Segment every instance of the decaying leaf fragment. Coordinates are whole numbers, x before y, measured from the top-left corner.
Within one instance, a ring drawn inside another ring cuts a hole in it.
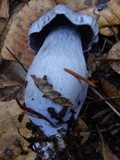
[[[119,25],[120,23],[120,1],[118,0],[112,0],[108,1],[104,0],[102,2],[98,2],[95,6],[82,10],[79,12],[86,13],[87,13],[94,17],[97,21],[100,28],[104,27],[109,26]]]
[[[45,76],[42,78],[38,78],[34,75],[31,75],[31,76],[33,79],[37,87],[42,91],[44,95],[43,96],[50,99],[54,102],[59,104],[65,107],[69,107],[73,108],[73,106],[72,102],[68,99],[62,96],[58,91],[54,91],[53,88],[53,86],[52,85],[48,83],[47,76]]]
[[[71,8],[76,11],[78,11],[85,8],[90,7],[95,5],[99,0],[80,0],[82,1],[78,0],[74,1],[75,0],[55,0],[57,4],[65,4],[69,6]]]
[[[108,98],[113,97],[115,97],[111,99],[116,105],[116,107],[120,107],[120,91],[119,86],[113,85],[115,84],[108,81],[108,80],[104,78],[100,78],[101,84],[103,89],[105,93],[108,97]],[[114,80],[115,82],[115,79]]]
[[[78,118],[78,123],[77,121],[78,124],[78,128],[81,130],[80,133],[81,138],[82,136],[81,145],[85,144],[88,140],[90,136],[91,132],[90,132],[88,127],[86,123],[80,118]]]
[[[20,83],[16,81],[8,80],[6,78],[6,80],[2,78],[0,78],[0,89],[2,89],[8,87],[13,87],[21,85],[20,84]]]
[[[119,160],[117,156],[114,155],[108,146],[104,141],[103,137],[100,131],[99,132],[99,133],[102,145],[102,155],[104,159],[105,160]]]
[[[24,139],[22,137],[19,133],[18,131],[18,127],[19,129],[22,135],[23,135],[26,137],[30,137],[31,135],[31,131],[26,128],[26,123],[29,122],[29,121],[26,115],[25,117],[24,115],[23,120],[21,123],[18,120],[19,115],[23,113],[23,109],[22,111],[19,106],[15,100],[11,100],[13,101],[4,102],[0,102],[0,159],[10,160],[8,159],[19,160],[23,159],[26,160],[34,160],[36,155],[35,154],[35,153],[30,150],[29,151],[28,145],[29,145],[27,141]],[[25,155],[21,154],[24,153]]]
[[[0,0],[0,18],[8,18],[9,16],[9,4],[8,0]]]
[[[10,101],[10,100],[18,98],[18,99],[23,100],[23,89],[25,85],[24,83],[22,84],[19,82],[13,80],[7,79],[3,76],[3,78],[1,74],[0,73],[1,78],[0,79],[0,101]]]
[[[109,62],[111,67],[112,67],[112,69],[116,71],[116,72],[120,74],[120,42],[119,40],[110,50],[107,57],[109,59],[113,59],[113,61]],[[114,59],[119,59],[118,61],[114,61]]]
[[[32,0],[26,4],[18,13],[13,16],[13,21],[11,25],[10,29],[6,37],[3,48],[1,53],[4,59],[14,60],[13,56],[11,55],[7,49],[8,48],[15,56],[21,62],[27,66],[29,66],[31,63],[34,57],[34,51],[29,47],[28,40],[28,34],[29,26],[34,22],[49,9],[53,7],[55,4],[54,0]]]
[[[116,36],[118,33],[118,27],[114,26],[112,27],[104,27],[100,29],[100,33],[103,35],[108,36]]]

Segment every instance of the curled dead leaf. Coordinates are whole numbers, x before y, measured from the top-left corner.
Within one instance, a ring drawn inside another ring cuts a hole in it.
[[[88,127],[86,123],[80,118],[78,118],[78,126],[80,130],[84,131],[88,130]]]
[[[19,82],[10,80],[6,80],[2,78],[0,78],[0,89],[2,89],[8,87],[12,87],[19,86],[21,84]]]
[[[9,101],[13,99],[17,99],[16,98],[20,100],[23,100],[23,94],[25,83],[22,84],[16,81],[10,80],[6,79],[8,80],[0,79],[0,101]]]
[[[110,50],[107,57],[109,59],[113,59],[113,61],[109,62],[111,67],[112,67],[113,70],[120,74],[120,42],[119,40]],[[118,61],[114,61],[114,59],[119,59]]]
[[[102,27],[111,26],[117,25],[120,24],[120,11],[119,13],[120,7],[120,1],[118,0],[112,0],[108,1],[103,1],[102,3],[98,3],[94,6],[83,10],[79,12],[86,13],[87,13],[94,17],[97,21],[100,28]]]
[[[88,140],[90,136],[91,132],[90,132],[88,127],[86,123],[84,122],[85,121],[80,118],[78,118],[78,122],[77,120],[79,131],[80,129],[80,136],[82,137],[81,144],[81,145],[85,144]]]
[[[103,35],[108,36],[114,36],[118,34],[118,27],[114,26],[115,27],[104,27],[100,29],[100,33]]]
[[[9,16],[9,4],[8,0],[1,0],[0,3],[0,18],[8,18]]]
[[[84,132],[82,132],[81,131],[80,136],[82,136],[81,145],[85,144],[88,140],[90,136],[91,133],[88,131]]]
[[[13,56],[11,55],[7,49],[8,48],[15,56],[21,62],[27,66],[29,66],[31,63],[34,57],[34,51],[29,47],[28,42],[28,34],[29,26],[41,16],[46,11],[51,8],[55,5],[55,2],[52,0],[32,0],[22,8],[18,13],[14,15],[12,24],[11,25],[10,29],[6,37],[1,53],[4,59],[14,60]]]
[[[114,154],[112,152],[108,146],[105,142],[101,133],[99,129],[98,130],[100,137],[102,145],[102,155],[104,160],[119,160],[119,158]]]
[[[34,75],[31,75],[31,76],[33,79],[37,87],[42,91],[44,95],[42,95],[46,98],[49,98],[50,99],[54,102],[59,104],[65,107],[70,107],[74,109],[73,106],[72,102],[68,99],[62,96],[58,91],[54,91],[53,88],[53,87],[52,85],[48,83],[47,76],[45,76],[42,78],[38,78]]]
[[[101,84],[103,89],[105,93],[108,97],[115,97],[111,99],[116,105],[116,107],[120,107],[120,91],[119,86],[117,86],[113,83],[112,83],[106,79],[104,78],[100,78]],[[115,79],[114,80],[115,82]],[[119,85],[119,82],[118,83]]]
[[[57,4],[65,4],[69,6],[71,8],[76,11],[78,11],[84,8],[87,8],[95,5],[99,0],[80,0],[82,1],[76,0],[77,1],[71,0],[55,0]]]

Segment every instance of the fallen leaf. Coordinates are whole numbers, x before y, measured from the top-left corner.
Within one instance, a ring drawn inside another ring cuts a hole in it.
[[[6,25],[7,21],[6,19],[0,19],[0,35],[2,35],[2,33]]]
[[[113,97],[111,99],[116,105],[116,107],[120,107],[120,93],[119,86],[118,87],[115,83],[114,85],[115,81],[115,76],[112,82],[107,79],[103,78],[100,78],[101,84],[102,87],[105,93],[108,97]],[[118,83],[117,84],[119,85],[119,79],[116,78],[117,81],[118,79]]]
[[[1,0],[0,3],[0,18],[8,18],[9,16],[9,4],[8,0]]]
[[[100,33],[105,36],[116,36],[118,33],[118,27],[114,26],[115,27],[104,27],[100,29]]]
[[[104,160],[119,160],[117,156],[115,156],[115,153],[114,155],[110,149],[107,144],[105,144],[103,137],[100,131],[98,130],[100,137],[102,145],[102,155]]]
[[[5,102],[0,102],[0,159],[4,159],[7,160],[11,158],[15,160],[22,160],[20,159],[29,160],[34,160],[35,158],[35,153],[28,149],[28,142],[24,139],[22,137],[18,132],[18,127],[20,131],[22,135],[23,135],[26,137],[30,137],[31,135],[31,131],[26,129],[26,123],[29,122],[27,116],[24,116],[23,121],[20,123],[18,120],[19,115],[24,112],[21,110],[19,106],[15,100],[11,100],[13,101]],[[27,154],[28,155],[22,155],[22,151]]]
[[[98,112],[91,117],[93,119],[98,118],[104,115],[104,114],[108,114],[108,112],[112,111],[108,108],[106,109],[105,109],[101,111]]]
[[[100,65],[100,61],[98,61],[94,60],[100,56],[100,54],[98,53],[93,53],[91,54],[88,55],[87,63],[87,67],[89,72],[89,76],[90,75],[97,70],[95,69]]]
[[[86,132],[88,131],[84,132],[82,132],[81,131],[80,136],[82,136],[81,145],[85,144],[88,140],[90,136],[91,132],[90,131]]]
[[[8,60],[14,60],[13,56],[12,56],[6,48],[7,47],[15,56],[21,62],[27,66],[29,66],[31,63],[34,57],[34,51],[29,47],[28,40],[28,34],[29,26],[34,22],[49,9],[53,7],[55,4],[54,0],[32,0],[26,4],[18,13],[13,16],[13,21],[11,25],[10,29],[6,37],[1,53],[3,57],[4,58]]]
[[[16,98],[20,100],[23,100],[23,95],[24,85],[25,87],[24,83],[20,84],[22,83],[13,80],[7,79],[7,77],[3,74],[1,75],[0,73],[1,78],[0,76],[0,101],[6,101],[4,100],[9,101],[13,99],[17,99]]]
[[[85,13],[87,13],[94,17],[97,21],[98,24],[100,28],[108,26],[112,26],[119,25],[120,23],[120,11],[119,13],[120,7],[120,0],[115,0],[105,1],[105,0],[100,3],[98,3],[94,6],[80,11],[80,12]]]
[[[79,117],[77,122],[78,124],[78,128],[80,131],[79,130],[80,134],[81,138],[82,136],[81,145],[85,144],[88,140],[90,136],[91,132],[90,132],[88,127],[86,123],[80,118]]]
[[[98,1],[99,0],[80,0],[82,1],[78,0],[74,1],[75,0],[55,0],[57,4],[65,4],[69,6],[71,8],[76,11],[82,10],[82,9],[90,7],[95,5]]]
[[[85,131],[88,130],[88,127],[86,123],[80,118],[78,118],[78,121],[77,121],[79,129],[81,129],[81,131]]]
[[[38,88],[42,91],[44,95],[42,95],[46,98],[49,98],[50,99],[54,102],[59,104],[65,107],[69,107],[73,108],[73,106],[72,102],[68,99],[64,97],[58,92],[53,90],[53,86],[52,85],[48,83],[47,76],[45,76],[42,78],[38,78],[34,75],[31,75],[32,79],[33,77],[34,82]]]
[[[109,63],[113,70],[120,74],[120,41],[118,41],[110,50],[107,57],[109,59],[119,59],[119,61],[113,61],[109,62]]]
[[[2,89],[8,87],[12,87],[19,86],[21,84],[19,82],[6,79],[6,80],[2,78],[0,78],[0,89]]]
[[[41,0],[32,0],[22,8],[18,13],[14,15],[13,21],[9,31],[6,37],[1,53],[3,57],[4,58],[10,60],[14,60],[14,59],[6,48],[7,47],[17,58],[20,62],[24,64],[28,67],[31,63],[34,57],[34,51],[29,47],[28,42],[28,34],[29,26],[48,10],[50,9],[56,4],[54,0],[45,1]],[[105,0],[101,3],[97,0],[93,1],[87,0],[82,0],[81,2],[70,0],[71,1],[66,0],[60,1],[56,3],[62,3],[66,4],[72,8],[73,10],[78,11],[82,13],[86,13],[91,15],[98,20],[98,24],[100,27],[110,26],[120,24],[120,21],[118,17],[120,17],[119,11],[120,7],[119,1],[115,0],[110,0],[112,1]],[[84,8],[84,6],[90,6],[93,5],[95,6],[91,7]]]
[[[10,80],[20,82],[18,83],[22,83],[25,79],[26,77],[26,73],[24,69],[23,71],[23,69],[18,63],[18,62],[9,61],[5,60],[4,59],[1,63],[0,68],[0,79],[1,77],[4,78],[6,80]]]

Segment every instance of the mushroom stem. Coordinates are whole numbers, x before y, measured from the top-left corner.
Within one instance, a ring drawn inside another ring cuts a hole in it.
[[[65,137],[68,132],[68,130],[71,131],[71,121],[73,125],[75,119],[77,118],[84,101],[86,97],[88,85],[82,81],[78,81],[77,79],[70,75],[64,72],[64,68],[69,68],[76,71],[77,73],[81,75],[83,80],[88,82],[84,77],[87,77],[87,71],[86,64],[83,52],[91,50],[92,43],[97,42],[98,38],[97,34],[98,32],[98,28],[94,19],[90,16],[86,14],[80,14],[73,11],[65,5],[57,5],[54,9],[50,10],[37,21],[30,27],[29,36],[29,40],[31,48],[35,50],[37,54],[32,63],[27,74],[27,78],[28,84],[25,91],[25,106],[42,115],[42,119],[32,114],[29,114],[30,119],[35,125],[39,127],[40,132],[42,132],[42,141],[35,141],[34,149],[38,149],[38,153],[41,157],[41,160],[45,160],[56,159],[56,155],[64,149],[66,145]],[[37,83],[34,82],[31,76],[37,77]],[[72,111],[70,107],[72,103],[76,113]],[[44,77],[44,83],[40,84],[40,79]],[[48,120],[56,126],[51,126]],[[66,98],[68,101],[72,102],[70,103],[66,103]],[[49,85],[46,80],[47,75]],[[46,140],[47,137],[47,141],[43,140],[43,136]],[[93,87],[95,85],[94,85],[89,82]],[[77,75],[75,72],[73,75]],[[81,76],[77,76],[78,79]],[[38,88],[38,83],[40,85]],[[53,138],[51,141],[51,137]]]

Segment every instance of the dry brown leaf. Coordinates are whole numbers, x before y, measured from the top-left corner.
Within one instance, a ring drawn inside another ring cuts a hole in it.
[[[34,160],[35,158],[35,153],[28,149],[28,144],[25,139],[22,138],[18,132],[18,127],[22,135],[23,135],[26,137],[32,136],[30,131],[26,129],[26,124],[29,120],[28,119],[25,115],[21,124],[18,120],[19,115],[24,112],[22,111],[19,106],[15,100],[11,100],[13,101],[5,102],[0,102],[0,159],[4,159],[6,160],[10,159],[10,157],[15,160],[22,160],[20,159],[29,160]],[[21,155],[21,147],[18,146],[21,144],[24,151],[26,151],[26,153],[27,155]],[[10,153],[12,154],[7,154]],[[27,153],[28,151],[28,154]]]
[[[108,36],[114,36],[118,34],[118,27],[114,27],[116,26],[112,27],[104,27],[100,29],[100,33],[103,35]]]
[[[101,146],[103,146],[103,156],[104,160],[119,160],[112,152],[106,144],[105,143]]]
[[[23,83],[24,79],[25,81],[26,73],[23,69],[18,63],[19,62],[8,61],[4,60],[1,62],[0,69],[0,78],[4,78],[5,80],[9,80],[7,79],[14,81],[16,81],[20,83]]]
[[[8,0],[0,0],[0,18],[8,18],[9,16],[9,4]]]
[[[112,98],[111,100],[118,106],[116,107],[120,107],[120,93],[119,86],[117,86],[110,82],[106,79],[104,78],[100,78],[101,84],[103,89],[105,93],[108,97],[114,97],[114,99]],[[115,79],[114,80],[115,82]]]
[[[5,19],[0,19],[0,37],[2,34],[4,29],[7,22],[7,20]]]
[[[109,62],[111,67],[112,67],[112,69],[116,71],[116,72],[120,74],[120,41],[118,41],[110,50],[107,57],[109,59],[119,59],[119,61],[113,61]]]
[[[100,61],[96,61],[95,59],[96,59],[101,55],[98,53],[91,53],[93,54],[89,54],[87,61],[87,67],[89,71],[89,75],[90,75],[94,72],[95,72],[97,67],[100,65]]]
[[[19,100],[23,100],[23,92],[25,84],[23,82],[22,84],[19,82],[13,80],[7,79],[7,77],[3,74],[1,75],[0,73],[0,101],[10,101],[10,100],[18,98]]]
[[[29,47],[28,42],[28,34],[29,26],[35,21],[42,15],[44,14],[44,12],[53,7],[55,4],[54,0],[32,0],[22,8],[18,13],[19,14],[15,14],[13,18],[13,22],[8,33],[1,53],[2,55],[5,59],[14,60],[14,59],[6,48],[7,47],[17,58],[20,61],[27,66],[29,66],[31,63],[34,57],[34,51]]]
[[[67,5],[74,10],[77,11],[81,10],[81,9],[93,6],[98,2],[100,1],[98,0],[80,0],[82,1],[78,0],[74,1],[75,0],[55,0],[57,4],[66,4]]]
[[[102,155],[104,159],[105,160],[119,160],[117,156],[114,155],[110,149],[107,144],[105,144],[103,137],[100,131],[99,132],[99,133],[102,145]]]
[[[93,119],[98,118],[102,116],[107,113],[107,115],[109,111],[110,113],[110,109],[108,108],[106,109],[105,109],[101,111],[98,112],[91,117]]]
[[[83,132],[82,133],[81,131],[80,136],[82,136],[81,145],[85,144],[88,140],[90,136],[91,132],[87,131]]]
[[[29,25],[35,21],[49,9],[53,7],[56,4],[54,0],[32,0],[22,8],[18,13],[14,15],[13,22],[10,29],[8,33],[1,53],[3,57],[3,58],[11,60],[15,60],[14,59],[6,48],[7,47],[17,58],[20,61],[28,67],[31,63],[34,57],[34,51],[29,47],[28,42],[28,35]],[[105,1],[107,0],[101,1],[104,3],[100,3],[98,0],[92,1],[82,0],[82,1],[78,6],[78,1],[75,2],[66,0],[62,0],[58,3],[64,3],[71,7],[73,9],[77,11],[79,9],[81,13],[87,13],[93,16],[97,21],[100,28],[103,27],[116,25],[120,24],[120,11],[119,13],[120,7],[120,0],[111,0],[107,2]],[[92,2],[93,7],[87,7],[85,10],[84,6],[90,6]]]
[[[2,89],[8,87],[12,87],[19,86],[21,84],[19,82],[6,79],[6,80],[2,78],[0,78],[0,89]]]
[[[100,28],[104,27],[109,26],[119,25],[120,23],[120,0],[111,0],[107,2],[105,1],[102,2],[104,3],[99,3],[95,6],[85,9],[79,12],[86,13],[87,13],[94,17],[97,21]]]
[[[78,127],[80,130],[80,136],[82,136],[81,145],[85,144],[88,140],[90,136],[91,132],[90,132],[88,127],[86,123],[80,118],[78,118]]]
[[[42,78],[38,78],[34,75],[31,75],[32,79],[33,77],[34,82],[39,89],[43,92],[44,96],[45,97],[50,99],[54,102],[59,104],[65,107],[70,107],[74,109],[73,106],[72,102],[68,99],[64,97],[58,92],[53,90],[53,86],[52,85],[48,83],[47,76],[45,76]]]
[[[78,118],[78,127],[83,131],[84,131],[88,130],[88,126],[87,125],[81,118]]]

